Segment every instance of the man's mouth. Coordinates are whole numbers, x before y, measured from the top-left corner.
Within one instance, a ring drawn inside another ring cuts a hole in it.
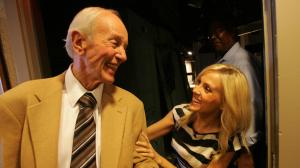
[[[106,66],[108,68],[115,72],[117,71],[118,65],[119,64],[107,63]]]

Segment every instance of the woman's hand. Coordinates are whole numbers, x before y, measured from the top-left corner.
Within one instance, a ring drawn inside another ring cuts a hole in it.
[[[147,136],[143,131],[141,134],[141,136],[146,140],[144,141],[137,141],[136,144],[136,152],[140,154],[141,156],[148,157],[154,160],[155,161],[159,164],[161,161],[160,156],[153,148]]]
[[[158,163],[158,165],[162,168],[176,168],[173,164],[166,159],[164,158],[155,151],[152,146],[146,134],[147,133],[142,132],[141,135],[144,140],[145,141],[137,141],[136,144],[136,152],[140,154],[140,155],[144,157],[148,157],[152,159],[153,160]]]

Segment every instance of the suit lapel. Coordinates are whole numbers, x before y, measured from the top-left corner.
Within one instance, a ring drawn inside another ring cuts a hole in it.
[[[27,119],[33,146],[36,164],[37,167],[57,167],[58,149],[58,142],[60,119],[61,104],[63,81],[63,75],[59,75],[62,76],[54,82],[49,83],[51,87],[51,91],[45,90],[35,94],[34,100],[29,100],[35,104],[28,108]],[[101,167],[106,168],[106,167],[117,168],[122,145],[125,123],[127,109],[127,105],[123,103],[120,94],[116,92],[116,88],[111,85],[104,85],[103,93],[102,97],[101,124]]]
[[[106,167],[117,168],[120,154],[121,150],[122,143],[124,131],[125,119],[127,108],[126,104],[122,104],[122,100],[116,91],[116,88],[110,85],[104,85],[102,100],[102,105],[101,118],[102,122],[101,137],[101,167],[106,168]]]
[[[63,82],[55,82],[48,86],[51,86],[56,89],[46,92],[44,90],[40,93],[36,93],[35,97],[38,102],[39,103],[35,104],[28,108],[28,116],[27,116],[29,128],[32,140],[33,147],[35,156],[36,166],[39,167],[57,167],[58,149],[58,142],[60,119],[61,103]],[[42,96],[47,94],[46,93],[51,93],[44,97]],[[43,91],[45,93],[41,94]]]

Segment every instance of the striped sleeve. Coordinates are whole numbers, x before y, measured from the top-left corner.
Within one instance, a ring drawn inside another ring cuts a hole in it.
[[[176,129],[180,124],[180,119],[189,113],[189,112],[188,108],[187,110],[188,104],[181,104],[176,106],[172,109],[173,117]]]

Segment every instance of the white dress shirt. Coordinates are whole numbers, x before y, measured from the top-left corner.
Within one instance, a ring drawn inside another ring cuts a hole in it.
[[[96,155],[97,167],[100,167],[99,162],[100,164],[101,140],[101,115],[100,110],[102,95],[103,88],[103,84],[99,85],[97,88],[92,91],[87,91],[80,83],[73,74],[70,66],[67,71],[65,77],[65,83],[62,95],[62,102],[60,119],[60,123],[58,145],[58,168],[70,168],[72,152],[73,141],[73,137],[75,128],[76,121],[79,111],[79,106],[77,102],[84,93],[89,92],[93,94],[97,101],[96,109],[95,107],[94,112],[94,118],[96,122]]]

